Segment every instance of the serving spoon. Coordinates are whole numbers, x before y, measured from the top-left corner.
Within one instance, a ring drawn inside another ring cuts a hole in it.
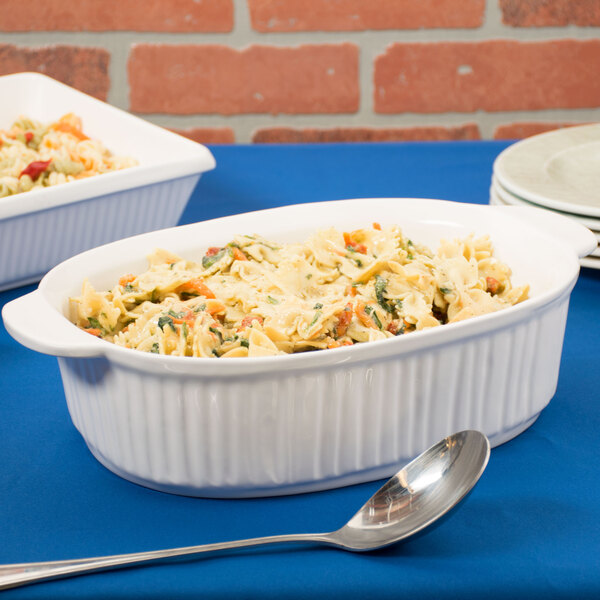
[[[348,551],[360,552],[378,549],[406,539],[430,526],[444,516],[464,498],[478,481],[488,462],[490,450],[489,442],[482,432],[467,430],[446,437],[427,450],[403,468],[378,490],[346,524],[337,530],[329,533],[280,535],[146,552],[72,560],[0,565],[0,591],[49,579],[69,577],[97,571],[119,568],[173,557],[206,553],[267,544],[298,542],[328,545]]]

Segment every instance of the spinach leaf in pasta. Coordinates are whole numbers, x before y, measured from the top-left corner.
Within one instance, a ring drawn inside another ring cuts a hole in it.
[[[375,275],[375,292],[378,303],[386,312],[393,313],[394,310],[392,306],[389,301],[385,298],[384,294],[386,293],[387,281],[383,277],[379,275]]]
[[[204,269],[208,269],[216,263],[223,258],[227,249],[223,247],[220,251],[212,255],[205,255],[202,259],[202,266]]]
[[[161,316],[158,321],[158,325],[162,332],[163,330],[164,332],[164,326],[167,325],[172,329],[172,331],[176,332],[176,329],[171,316],[164,315],[166,316]]]

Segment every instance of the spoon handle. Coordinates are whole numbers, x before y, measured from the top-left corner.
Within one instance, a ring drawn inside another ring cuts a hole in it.
[[[239,548],[271,544],[297,542],[304,542],[336,544],[329,533],[321,534],[293,534],[254,538],[242,540],[136,553],[80,559],[29,563],[0,565],[0,591],[50,579],[70,577],[105,570],[115,569],[174,557],[231,550]]]

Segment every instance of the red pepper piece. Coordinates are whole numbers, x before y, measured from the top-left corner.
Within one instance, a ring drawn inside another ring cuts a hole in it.
[[[358,243],[352,240],[351,235],[345,231],[343,234],[345,244],[347,249],[351,249],[359,253],[363,254],[367,254],[367,247],[363,244]]]
[[[236,260],[248,261],[248,259],[245,254],[241,250],[236,247],[232,247],[233,259]]]
[[[264,322],[263,318],[257,315],[248,315],[243,318],[243,319],[240,326],[237,331],[239,331],[247,327],[251,326],[252,322],[252,321],[256,320],[261,326]]]
[[[487,291],[491,293],[493,295],[497,293],[499,289],[500,285],[499,281],[496,279],[490,276],[486,277]]]
[[[349,325],[352,319],[353,312],[353,308],[352,303],[348,303],[344,309],[340,312],[338,324],[335,329],[336,338],[342,337],[345,335]]]
[[[26,131],[24,135],[27,145],[33,139],[34,135],[32,132],[28,131],[27,132]]]
[[[19,176],[20,178],[24,175],[29,175],[33,181],[36,181],[39,176],[47,169],[51,162],[51,160],[46,161],[34,161],[28,164],[21,172]]]

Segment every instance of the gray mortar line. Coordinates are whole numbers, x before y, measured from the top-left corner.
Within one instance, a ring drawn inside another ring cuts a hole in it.
[[[108,100],[111,104],[128,109],[128,97],[127,62],[132,44],[144,43],[185,44],[223,44],[240,50],[254,43],[279,47],[293,47],[303,44],[316,44],[350,42],[359,46],[359,75],[360,105],[357,113],[315,114],[292,115],[248,114],[226,116],[210,114],[179,115],[157,114],[139,115],[162,126],[183,128],[198,127],[230,127],[235,131],[237,143],[249,143],[253,132],[260,128],[277,126],[326,128],[337,127],[378,127],[457,126],[472,122],[478,124],[483,138],[490,138],[498,125],[518,121],[568,121],[579,122],[600,120],[600,108],[550,109],[531,111],[518,111],[455,113],[424,113],[374,114],[373,89],[374,61],[392,43],[479,41],[505,39],[524,42],[569,39],[586,40],[600,38],[600,27],[568,27],[518,28],[505,25],[501,22],[502,15],[497,0],[487,0],[482,27],[454,29],[432,28],[416,30],[381,30],[324,32],[284,32],[262,33],[251,29],[249,10],[245,1],[234,0],[234,29],[227,33],[98,32],[33,32],[1,33],[1,42],[31,47],[53,44],[62,44],[105,48],[111,55],[109,70],[111,85]]]

